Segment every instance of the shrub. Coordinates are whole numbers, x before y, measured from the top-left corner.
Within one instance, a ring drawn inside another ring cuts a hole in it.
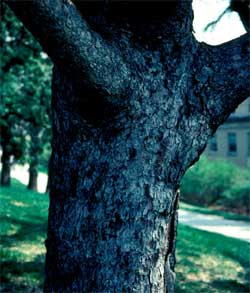
[[[250,212],[250,172],[247,170],[239,170],[230,188],[224,191],[220,203],[221,204],[230,209],[235,211],[240,210],[244,212],[249,214]]]
[[[218,160],[209,160],[204,156],[202,156],[198,163],[191,167],[186,173],[182,181],[181,191],[183,200],[190,203],[207,206],[216,204],[231,209],[242,209],[249,212],[250,171],[240,168],[228,161],[220,159]]]

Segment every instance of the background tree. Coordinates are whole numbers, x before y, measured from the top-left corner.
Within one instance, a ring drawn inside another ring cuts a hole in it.
[[[131,292],[172,292],[174,288],[174,260],[178,191],[181,179],[187,168],[197,160],[204,149],[208,139],[235,108],[248,96],[249,62],[249,36],[246,35],[222,45],[214,47],[196,42],[192,33],[192,3],[186,0],[153,2],[115,1],[99,1],[95,2],[58,0],[52,1],[33,0],[28,2],[8,1],[9,5],[40,42],[55,64],[53,76],[53,152],[51,166],[52,174],[46,264],[45,291],[86,292]]]
[[[38,162],[38,158],[43,150],[43,143],[50,141],[50,90],[51,68],[50,62],[30,33],[26,30],[22,24],[6,6],[2,4],[3,8],[2,22],[1,23],[2,29],[1,42],[2,44],[0,53],[2,62],[1,67],[2,94],[1,97],[1,113],[0,122],[2,135],[1,138],[3,168],[2,169],[2,185],[8,185],[10,182],[10,157],[13,156],[17,160],[30,163],[30,176],[29,189],[36,189],[36,182]]]
[[[37,190],[37,184],[38,168],[41,163],[41,158],[44,152],[44,147],[46,144],[50,144],[51,134],[50,115],[51,117],[50,108],[50,99],[51,95],[50,92],[51,66],[49,60],[32,60],[32,63],[26,63],[27,69],[26,73],[23,75],[24,79],[22,82],[25,86],[23,93],[23,98],[28,99],[30,104],[27,110],[27,105],[23,104],[23,111],[27,111],[29,123],[27,127],[27,132],[30,138],[28,142],[26,161],[29,163],[29,178],[28,189]],[[42,164],[47,167],[49,159],[49,155]],[[38,75],[40,79],[37,79]]]
[[[0,141],[2,148],[2,152],[1,161],[2,165],[1,176],[1,186],[9,186],[11,182],[10,172],[11,168],[11,156],[14,156],[15,159],[19,159],[22,157],[24,150],[24,143],[25,145],[24,136],[24,130],[23,126],[13,127],[10,130],[9,124],[15,120],[15,116],[3,114],[2,116],[3,118],[8,116],[8,119],[3,119],[1,122]]]

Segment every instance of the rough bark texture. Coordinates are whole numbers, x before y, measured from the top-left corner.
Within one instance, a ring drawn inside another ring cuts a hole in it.
[[[209,137],[243,99],[247,98],[249,50],[245,36],[231,45],[213,48],[196,42],[192,35],[192,10],[190,1],[165,1],[165,11],[160,3],[151,3],[151,16],[140,12],[140,1],[131,9],[132,1],[113,6],[106,5],[99,18],[97,3],[92,7],[86,6],[85,1],[76,1],[77,9],[70,1],[31,1],[25,3],[25,8],[10,5],[18,15],[41,41],[56,64],[53,77],[53,130],[50,203],[46,263],[45,292],[174,292],[174,273],[178,196],[178,190],[181,178],[188,167],[196,161],[203,150]],[[54,46],[49,46],[44,35],[49,29]],[[41,19],[50,19],[40,30],[38,25]],[[225,77],[233,73],[236,79],[230,81]],[[34,11],[35,6],[38,10],[35,17],[27,18]],[[65,17],[67,26],[63,26],[59,17]],[[115,52],[119,53],[114,59],[108,57]],[[229,62],[232,58],[236,58],[234,62]]]
[[[76,97],[75,86],[71,79],[55,72],[53,89],[54,93],[54,129],[50,215],[47,244],[46,277],[45,290],[85,292],[120,292],[124,291],[147,292],[172,292],[174,275],[171,255],[174,251],[175,211],[176,191],[185,166],[178,164],[177,159],[189,165],[200,149],[196,148],[192,151],[192,146],[201,133],[202,121],[193,127],[193,138],[184,142],[180,138],[189,128],[188,123],[179,122],[179,115],[167,115],[172,106],[162,94],[163,88],[159,93],[146,89],[140,90],[147,95],[142,98],[138,95],[137,108],[134,112],[134,99],[128,100],[127,110],[111,119],[109,115],[96,126],[88,123],[78,114],[71,111],[71,104],[66,103],[72,96]],[[158,105],[165,100],[165,108]],[[174,131],[179,123],[178,132]]]
[[[215,129],[226,120],[230,113],[232,113],[238,105],[250,96],[249,86],[250,74],[250,41],[249,34],[246,34],[225,44],[217,46],[211,46],[204,44],[200,44],[197,54],[197,58],[194,64],[195,79],[199,85],[194,89],[205,108],[211,118],[211,127]]]
[[[10,156],[7,151],[6,151],[4,146],[2,146],[2,156],[1,160],[2,164],[1,177],[1,185],[4,186],[10,186],[11,180],[11,169]]]
[[[38,164],[34,162],[32,162],[29,167],[29,176],[28,189],[30,190],[37,191],[37,184],[38,174],[37,170]]]
[[[57,291],[94,292],[173,292],[174,284],[173,260],[175,235],[176,209],[176,193],[182,176],[187,168],[199,155],[204,148],[207,138],[212,132],[208,125],[209,118],[196,96],[192,96],[189,103],[188,91],[193,85],[190,76],[192,68],[193,56],[197,50],[197,45],[191,34],[184,38],[178,38],[182,31],[177,31],[175,39],[171,38],[157,44],[158,50],[150,50],[138,42],[132,51],[125,47],[124,58],[134,69],[135,77],[123,101],[118,104],[106,99],[100,104],[96,102],[99,92],[89,89],[87,85],[70,74],[56,69],[54,73],[53,90],[53,114],[54,128],[50,214],[47,244],[46,273],[45,289]]]
[[[116,95],[121,95],[123,91],[127,88],[130,75],[129,69],[123,61],[118,48],[107,42],[91,29],[81,16],[79,12],[70,1],[53,0],[55,1],[34,0],[32,1],[8,1],[7,4],[12,8],[39,41],[54,63],[62,69],[68,69],[77,70],[83,79],[88,80],[92,87],[98,88],[107,93],[111,96]]]
[[[41,130],[39,126],[35,125],[32,126],[31,133],[30,132],[31,137],[30,156],[31,162],[30,160],[29,169],[29,176],[28,189],[32,190],[37,191],[38,169],[39,162],[38,157],[40,150],[41,146],[39,144],[40,142],[38,137],[39,135],[40,130]]]

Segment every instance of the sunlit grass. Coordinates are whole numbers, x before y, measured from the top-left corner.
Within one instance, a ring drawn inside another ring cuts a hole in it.
[[[177,254],[177,263],[176,267],[177,279],[177,292],[231,292],[233,293],[250,292],[249,274],[250,264],[250,244],[246,242],[221,235],[213,233],[202,231],[181,225],[179,225],[178,231]]]
[[[46,234],[47,222],[48,199],[48,195],[38,193],[27,190],[25,186],[13,179],[11,188],[1,188],[0,192],[1,196],[0,198],[1,202],[0,208],[1,224],[0,232],[1,242],[0,248],[1,268],[1,290],[5,292],[38,292],[42,291],[43,281],[45,249],[44,243]]]
[[[28,190],[22,184],[15,180],[13,180],[12,188],[0,188],[0,208],[1,224],[0,228],[1,244],[0,256],[1,260],[1,292],[36,292],[42,292],[44,270],[45,248],[44,243],[46,235],[48,203],[48,195],[36,193]],[[249,283],[250,251],[250,245],[245,242],[216,234],[197,230],[183,225],[179,225],[178,233],[177,252],[177,263],[176,267],[177,281],[176,292],[194,293],[227,292],[235,293],[250,292]]]

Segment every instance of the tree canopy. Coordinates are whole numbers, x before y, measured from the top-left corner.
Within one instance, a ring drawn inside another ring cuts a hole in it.
[[[36,147],[36,151],[41,154],[43,150],[43,144],[50,142],[51,131],[50,120],[51,74],[51,63],[47,55],[43,53],[41,47],[28,31],[24,27],[22,23],[15,17],[13,13],[5,4],[2,5],[1,36],[1,43],[2,45],[0,50],[1,64],[0,78],[2,83],[1,91],[1,103],[0,107],[1,111],[0,121],[1,131],[1,144],[9,156],[13,155],[15,159],[21,159],[21,162],[29,162],[33,154],[31,150],[33,143],[33,136],[34,128],[36,128],[36,134],[39,138]]]

